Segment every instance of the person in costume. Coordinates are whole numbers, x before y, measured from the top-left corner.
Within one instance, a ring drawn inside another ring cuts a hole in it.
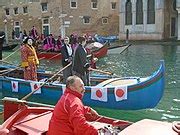
[[[34,25],[33,28],[32,28],[30,33],[32,34],[30,34],[33,39],[33,40],[37,40],[38,38],[38,33],[36,28],[35,27]]]
[[[24,69],[24,79],[26,80],[30,80],[37,81],[37,65],[39,64],[39,60],[38,60],[36,52],[34,47],[33,46],[33,39],[32,39],[28,37],[29,38],[26,38],[23,42],[22,46],[21,47],[21,67],[25,68]]]

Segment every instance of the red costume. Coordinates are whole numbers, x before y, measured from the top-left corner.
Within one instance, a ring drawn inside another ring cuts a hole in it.
[[[98,135],[98,130],[96,129],[91,125],[87,123],[85,116],[87,113],[91,111],[90,107],[84,106],[81,100],[82,96],[82,95],[76,92],[71,90],[68,88],[66,88],[66,90],[56,105],[54,109],[53,115],[50,121],[48,133],[48,135]]]
[[[35,49],[32,45],[25,44],[21,46],[21,61],[22,59],[21,67],[25,68],[24,69],[24,79],[27,80],[32,80],[37,81],[37,66],[39,63],[39,61],[37,57]]]

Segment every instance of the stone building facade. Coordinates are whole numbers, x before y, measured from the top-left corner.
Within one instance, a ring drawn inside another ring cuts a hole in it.
[[[180,0],[120,0],[119,2],[120,6],[119,23],[119,36],[122,40],[127,38],[127,30],[129,33],[129,39],[132,40],[160,40],[176,38],[178,37],[178,29],[177,29],[180,25],[178,25],[178,14],[176,9],[178,1],[180,1]]]
[[[38,32],[47,35],[51,33],[56,37],[60,35],[64,36],[65,35],[69,35],[72,33],[82,34],[84,33],[95,34],[95,33],[103,35],[118,35],[119,31],[119,1],[117,0],[0,0],[0,13],[2,17],[0,19],[0,29],[4,29],[5,24],[4,20],[6,20],[7,32],[10,39],[13,28],[18,37],[20,31],[26,30],[27,33],[34,25],[37,28]]]

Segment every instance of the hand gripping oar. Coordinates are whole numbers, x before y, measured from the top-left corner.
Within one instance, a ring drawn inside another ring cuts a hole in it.
[[[50,78],[48,79],[44,82],[38,87],[34,90],[22,98],[21,100],[25,100],[29,97],[35,92],[38,90],[48,82],[58,75],[58,74],[64,70],[72,64],[72,62],[70,63],[63,68],[57,72]]]

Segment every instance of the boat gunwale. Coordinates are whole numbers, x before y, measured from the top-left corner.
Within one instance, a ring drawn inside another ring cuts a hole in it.
[[[128,85],[128,92],[132,92],[135,91],[140,90],[145,87],[147,87],[153,84],[158,81],[164,77],[164,69],[165,71],[164,62],[165,61],[161,60],[161,64],[158,70],[154,72],[151,76],[145,77],[149,79],[147,79],[138,83],[134,84]],[[29,86],[30,87],[29,83],[33,82],[37,82],[35,81],[29,81],[22,79],[19,80],[17,79],[16,78],[3,76],[4,77],[2,77],[4,81],[9,82],[15,80],[15,81],[19,81],[24,84]],[[47,83],[42,87],[47,88],[53,88],[51,89],[56,88],[53,90],[55,90],[60,87],[61,88],[57,90],[60,91],[62,91],[62,87],[66,84],[59,84]],[[104,87],[107,88],[109,94],[110,93],[114,93],[114,90],[115,86],[111,86],[107,87],[108,86]],[[90,93],[92,87],[97,87],[95,86],[85,86],[86,91],[84,92],[86,93]],[[129,79],[127,78],[131,79],[131,77],[123,77],[122,80],[125,79]],[[134,78],[133,76],[132,78]],[[39,81],[38,83],[40,83]],[[121,84],[120,86],[122,86]],[[100,88],[99,86],[98,88]]]

